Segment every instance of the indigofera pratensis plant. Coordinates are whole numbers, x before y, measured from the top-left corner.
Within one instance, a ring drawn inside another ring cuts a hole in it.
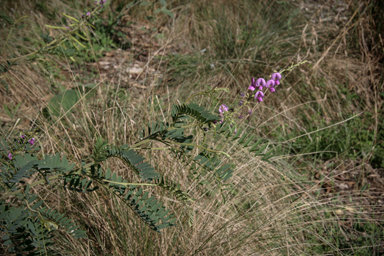
[[[86,232],[63,214],[51,208],[40,198],[36,188],[43,186],[51,187],[59,185],[63,188],[79,193],[88,193],[96,191],[102,187],[124,202],[150,229],[157,232],[175,225],[176,217],[154,196],[144,189],[148,186],[156,186],[169,192],[181,202],[195,201],[188,193],[182,190],[179,183],[166,177],[150,164],[138,151],[143,149],[151,150],[150,143],[159,142],[165,145],[170,155],[181,162],[192,172],[196,173],[196,165],[199,166],[199,176],[209,173],[221,192],[231,184],[224,184],[232,175],[234,166],[231,162],[229,154],[216,148],[210,148],[205,144],[206,137],[210,136],[214,139],[219,135],[227,142],[235,143],[262,157],[261,160],[267,161],[272,157],[271,150],[264,154],[267,145],[259,147],[263,140],[254,141],[254,136],[237,130],[238,123],[243,120],[232,118],[245,107],[251,116],[251,98],[261,97],[256,91],[255,95],[241,93],[242,99],[236,109],[231,112],[228,106],[224,104],[220,105],[217,115],[194,103],[173,105],[169,122],[153,122],[140,132],[140,140],[133,145],[114,146],[99,137],[94,147],[90,162],[82,161],[80,166],[69,163],[66,156],[41,154],[34,134],[22,134],[11,142],[3,136],[0,142],[0,149],[2,153],[1,164],[0,232],[1,232],[4,250],[13,253],[28,251],[33,254],[48,253],[55,230],[63,230],[75,238],[86,238]],[[121,159],[144,183],[133,183],[109,169],[103,168],[103,162],[114,157]],[[199,93],[191,96],[206,96],[214,99],[217,93],[228,92],[228,89],[219,88]],[[259,91],[269,83],[258,82],[252,79],[251,92],[258,84]],[[197,144],[195,139],[199,137],[199,132],[203,134],[204,140]]]

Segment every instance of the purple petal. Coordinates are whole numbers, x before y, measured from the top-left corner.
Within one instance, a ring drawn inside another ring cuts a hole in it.
[[[269,87],[270,92],[273,92],[271,93],[275,92],[275,88],[271,87],[270,89]]]
[[[255,99],[259,97],[263,98],[264,97],[264,93],[261,91],[257,91],[255,95]]]
[[[239,106],[242,106],[244,102],[242,99],[240,102],[239,100]]]
[[[282,78],[281,74],[277,72],[277,73],[272,74],[271,79],[274,80],[280,80]]]
[[[242,97],[245,97],[245,93],[240,93],[241,98]]]
[[[253,77],[251,81],[251,86],[256,87],[257,87],[255,78]]]
[[[257,101],[260,102],[264,101],[263,100],[263,98],[261,97],[257,97]]]
[[[269,80],[268,81],[266,85],[267,88],[274,87],[275,85],[275,80],[271,80],[273,79]]]
[[[7,156],[11,161],[12,159],[12,154],[10,153],[8,153]]]
[[[275,85],[279,85],[280,84],[279,80],[275,80]]]
[[[256,88],[252,85],[251,85],[247,88],[250,90],[254,91]]]
[[[265,86],[266,84],[265,80],[262,78],[260,78],[256,80],[256,86],[259,86],[257,87],[261,86]]]
[[[251,115],[252,114],[252,110],[248,110],[248,114]]]
[[[219,107],[219,112],[222,113],[226,111],[228,111],[228,109],[229,109],[227,105],[223,104]]]
[[[27,141],[32,145],[34,144],[35,140],[35,138],[33,138]]]

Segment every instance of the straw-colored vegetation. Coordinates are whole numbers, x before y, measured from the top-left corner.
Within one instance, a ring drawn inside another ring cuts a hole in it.
[[[380,255],[384,253],[383,213],[384,207],[384,116],[383,58],[384,54],[383,13],[377,1],[257,1],[250,0],[130,1],[116,0],[106,7],[89,35],[91,39],[81,51],[73,47],[73,56],[60,52],[48,54],[33,53],[45,45],[42,34],[56,38],[63,34],[63,30],[49,28],[45,25],[64,27],[72,21],[62,13],[79,18],[93,7],[93,1],[50,1],[22,0],[17,1],[3,1],[0,19],[0,69],[1,136],[8,140],[26,132],[34,133],[44,154],[61,154],[77,165],[91,154],[98,135],[114,145],[133,144],[138,141],[140,131],[151,122],[169,118],[172,104],[184,101],[194,93],[217,88],[228,88],[230,93],[221,93],[219,99],[193,98],[195,102],[216,113],[220,104],[237,105],[240,92],[246,92],[252,78],[265,77],[299,62],[308,61],[283,74],[283,79],[275,94],[269,93],[262,104],[256,104],[252,114],[241,124],[241,130],[253,135],[275,153],[269,163],[230,140],[223,145],[236,167],[232,178],[227,181],[231,189],[221,191],[215,182],[204,184],[211,177],[196,178],[198,174],[191,175],[191,165],[175,158],[166,150],[140,150],[141,154],[163,175],[179,183],[196,201],[182,202],[159,188],[145,188],[157,197],[177,218],[176,226],[164,229],[161,234],[152,231],[138,220],[130,208],[104,188],[91,193],[76,193],[63,188],[61,183],[34,188],[46,205],[73,219],[87,234],[87,238],[75,239],[65,232],[57,230],[55,250],[58,255]],[[71,88],[92,88],[73,107],[55,115],[43,114],[53,97]],[[109,159],[104,166],[123,176],[130,182],[142,182],[120,159]],[[225,140],[217,136],[205,141],[212,149]],[[7,253],[7,246],[1,246],[0,253]],[[159,148],[165,145],[153,143],[150,147]]]

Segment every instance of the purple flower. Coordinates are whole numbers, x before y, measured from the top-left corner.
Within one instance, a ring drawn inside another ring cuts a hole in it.
[[[241,119],[244,117],[241,115],[239,115],[238,118]]]
[[[237,130],[235,128],[234,134],[238,133],[237,132]]]
[[[252,114],[252,110],[248,110],[248,114],[251,115]]]
[[[102,7],[104,3],[105,5],[106,0],[99,0],[101,1],[97,1],[93,2],[97,5],[100,4]]]
[[[223,116],[224,118],[224,114],[223,113],[229,110],[228,106],[224,104],[222,104],[219,108],[219,113],[220,111],[219,117],[220,117],[222,118],[220,122],[218,123],[222,124],[224,121]]]
[[[240,95],[241,97],[245,97],[245,93],[241,92],[243,93],[240,93]]]
[[[265,80],[262,78],[260,78],[256,80],[256,87],[259,87],[259,90],[263,90],[263,88],[266,84]]]
[[[263,98],[265,96],[263,92],[261,91],[257,91],[255,95],[255,99],[259,97]]]
[[[270,92],[273,92],[271,93],[275,92],[275,88],[271,87],[269,88]]]
[[[36,139],[35,138],[31,138],[31,139],[27,141],[32,145],[33,145]]]
[[[67,29],[69,29],[69,27],[67,26],[63,26]]]
[[[27,138],[26,137],[23,133],[20,137],[23,139]]]
[[[256,89],[256,85],[255,78],[252,78],[251,85],[247,88],[250,90],[254,91]]]
[[[242,99],[240,102],[239,100],[239,106],[242,106],[244,102]]]
[[[10,151],[7,155],[7,156],[11,161],[12,159],[12,155]]]
[[[275,80],[271,80],[273,79],[267,81],[269,82],[266,83],[266,87],[268,88],[276,86],[275,85]]]
[[[279,81],[282,77],[280,73],[274,73],[273,75],[272,73],[271,79],[274,80],[274,85],[276,86],[280,84],[280,81]],[[274,92],[274,90],[272,91],[271,89],[271,92]]]
[[[271,79],[274,80],[280,80],[282,78],[281,74],[277,72],[277,73],[272,74]]]
[[[89,12],[88,11],[86,15],[89,16],[92,14]]]
[[[220,114],[221,114],[229,110],[228,106],[224,104],[222,104],[219,108],[219,110]]]
[[[258,101],[258,102],[262,102],[263,101],[264,93],[262,91],[258,91],[255,95],[255,99],[259,100]]]
[[[216,124],[217,122],[217,120],[213,120],[213,123]]]

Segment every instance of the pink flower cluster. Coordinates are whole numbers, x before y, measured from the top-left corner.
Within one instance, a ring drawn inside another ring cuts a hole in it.
[[[261,78],[256,79],[252,77],[252,81],[251,84],[248,88],[249,90],[254,91],[257,89],[256,93],[255,93],[254,97],[258,102],[262,102],[265,96],[263,92],[263,88],[268,88],[272,93],[275,92],[275,87],[280,84],[280,81],[282,77],[280,73],[276,72],[271,75],[271,79],[266,82],[265,79]],[[225,112],[229,111],[229,107],[227,105],[223,104],[219,106],[219,115],[218,115],[221,119],[220,124],[224,123]],[[240,100],[238,104],[240,108],[249,101],[246,99],[244,100]],[[240,95],[243,99],[248,94],[242,93],[240,93]],[[251,115],[252,113],[252,109],[248,109],[248,114]],[[243,114],[242,116],[241,114],[237,116],[239,119],[243,119]],[[215,124],[218,121],[214,121]]]
[[[277,73],[272,74],[271,79],[266,82],[263,78],[258,78],[256,81],[253,77],[252,80],[251,85],[247,88],[252,91],[253,91],[257,89],[259,89],[258,90],[255,95],[254,98],[258,100],[258,102],[262,102],[265,95],[264,95],[263,91],[264,87],[269,88],[270,92],[275,92],[275,86],[279,85],[280,83],[280,81],[278,81],[282,78],[281,74],[276,72]]]
[[[228,111],[229,109],[227,105],[223,104],[219,107],[219,114],[220,112],[219,117],[220,117],[222,118],[220,122],[219,122],[220,124],[224,122],[224,112]]]
[[[26,135],[22,134],[20,136],[21,140],[22,141],[18,140],[18,143],[23,144],[27,143],[25,141],[25,140],[27,137]],[[32,138],[28,140],[28,144],[29,142],[32,147],[34,145],[36,140],[35,138]],[[13,156],[11,152],[8,152],[7,156],[11,161],[13,158]]]
[[[35,138],[32,138],[28,140],[28,144],[29,142],[31,145],[35,145],[34,144],[36,140]],[[22,143],[24,143],[24,140],[26,137],[27,136],[23,134],[20,136],[22,140]]]
[[[94,4],[103,6],[106,2],[108,0],[102,0],[98,1],[95,1]]]

